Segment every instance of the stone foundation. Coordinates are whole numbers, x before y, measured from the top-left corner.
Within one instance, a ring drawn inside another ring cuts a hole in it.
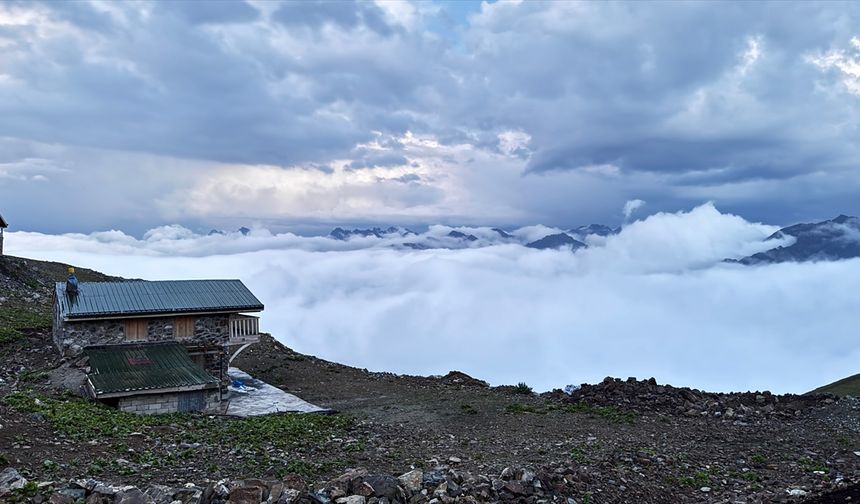
[[[215,411],[219,409],[220,403],[220,395],[218,390],[206,390],[194,392],[183,392],[159,394],[148,394],[119,398],[118,408],[123,411],[139,414],[166,414],[180,412],[180,403],[188,405],[188,401],[183,401],[184,397],[193,394],[199,394],[202,392],[204,404],[204,408],[201,410],[183,408],[184,411]]]

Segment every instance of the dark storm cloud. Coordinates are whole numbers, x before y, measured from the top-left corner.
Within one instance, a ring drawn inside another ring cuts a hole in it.
[[[499,102],[492,92],[478,98],[460,112],[489,124],[515,124],[532,134],[534,155],[527,166],[530,172],[572,169],[591,164],[614,163],[629,171],[650,171],[674,174],[719,168],[740,180],[746,178],[783,178],[820,166],[845,165],[858,140],[851,128],[831,128],[825,141],[810,142],[809,120],[821,125],[849,121],[857,109],[857,97],[846,94],[836,101],[815,88],[823,82],[821,72],[806,60],[807,53],[827,50],[835,44],[847,44],[859,20],[855,5],[763,4],[723,4],[718,8],[709,4],[676,2],[663,4],[568,4],[566,14],[554,19],[534,2],[520,9],[502,9],[469,35],[485,80],[490,80],[509,97]]]
[[[569,146],[565,148],[540,151],[531,159],[531,169],[537,171],[559,169],[571,169],[590,165],[613,164],[623,169],[649,171],[677,175],[679,181],[687,183],[711,183],[750,178],[788,178],[815,168],[827,167],[840,160],[833,153],[809,147],[798,153],[787,140],[768,138],[732,138],[727,136],[722,138],[697,139],[663,138],[645,138],[604,145]]]
[[[392,33],[392,27],[388,25],[381,10],[374,3],[349,0],[332,1],[328,0],[310,0],[299,2],[285,2],[272,14],[272,19],[291,28],[300,28],[309,27],[318,29],[328,23],[332,23],[346,29],[352,29],[363,26],[383,35],[388,35]]]
[[[370,153],[362,157],[353,161],[348,165],[350,169],[356,169],[378,167],[390,167],[407,165],[409,163],[408,159],[400,154],[394,153]]]
[[[852,40],[860,35],[860,3],[599,3],[537,2],[477,4],[451,17],[451,5],[324,1],[269,3],[187,2],[97,3],[82,2],[8,3],[0,5],[0,136],[23,142],[128,152],[129,158],[152,155],[217,163],[329,168],[340,159],[352,170],[422,164],[397,140],[408,132],[432,138],[442,146],[460,145],[521,159],[524,177],[556,177],[581,171],[599,179],[600,187],[579,196],[582,206],[616,207],[628,199],[644,198],[655,211],[716,198],[730,211],[753,212],[752,218],[774,217],[799,207],[859,213],[858,202],[837,187],[857,187],[856,160],[860,150],[860,77],[850,72],[860,55]],[[564,220],[570,211],[565,200],[534,193],[504,200],[523,218]],[[483,202],[516,192],[512,180],[487,174],[456,187]],[[528,141],[500,152],[500,134],[520,131]],[[386,142],[376,154],[356,147],[374,140]],[[438,155],[442,163],[467,163],[469,158]],[[735,190],[741,184],[762,184],[761,191]],[[2,151],[0,157],[19,163],[22,156]],[[806,193],[793,185],[803,179]]]
[[[403,183],[420,182],[421,178],[420,176],[414,173],[409,173],[401,176],[395,179],[396,180]]]
[[[11,120],[0,122],[0,135],[36,140],[213,160],[255,163],[291,163],[311,160],[346,151],[368,134],[366,124],[356,125],[348,116],[319,114],[327,102],[288,93],[273,97],[266,69],[253,59],[227,48],[216,33],[194,23],[223,20],[223,1],[196,7],[180,4],[165,7],[153,3],[151,16],[142,16],[127,4],[116,4],[128,11],[129,26],[122,26],[126,21],[114,19],[112,29],[93,34],[89,23],[85,33],[58,28],[55,37],[46,41],[33,26],[16,26],[9,38],[15,40],[15,50],[2,70],[15,78],[9,83],[0,85],[0,111]],[[48,20],[67,21],[70,8],[49,5]]]
[[[173,0],[164,4],[161,8],[174,11],[192,24],[219,23],[241,23],[255,21],[259,16],[259,12],[243,0],[224,1],[220,0]]]

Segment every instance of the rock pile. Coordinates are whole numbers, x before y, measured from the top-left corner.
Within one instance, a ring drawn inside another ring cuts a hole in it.
[[[488,502],[571,502],[570,498],[588,483],[589,477],[584,470],[572,468],[545,468],[537,471],[527,468],[505,468],[499,475],[474,475],[466,471],[459,471],[448,465],[438,465],[429,470],[415,469],[399,476],[372,474],[363,469],[353,469],[315,489],[309,488],[300,476],[292,474],[281,480],[257,480],[221,481],[200,485],[190,483],[178,488],[153,484],[143,489],[132,486],[116,486],[92,479],[73,480],[66,483],[42,482],[31,484],[13,469],[7,468],[0,476],[0,495],[15,496],[17,502],[68,504],[84,501],[88,504],[377,504],[407,503],[412,504],[442,504]]]
[[[828,395],[776,395],[769,392],[721,393],[711,393],[689,388],[680,388],[667,385],[659,385],[654,378],[639,381],[632,377],[625,380],[608,377],[598,384],[584,384],[577,388],[570,387],[568,394],[558,389],[548,394],[552,397],[565,402],[577,403],[582,401],[591,406],[613,406],[641,413],[652,412],[693,417],[704,416],[720,417],[727,420],[741,420],[758,417],[777,418],[789,418],[799,416],[806,410],[832,404],[838,398]]]

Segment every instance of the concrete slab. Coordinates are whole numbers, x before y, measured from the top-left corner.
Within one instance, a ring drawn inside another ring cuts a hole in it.
[[[257,379],[237,368],[229,367],[228,374],[235,384],[229,387],[229,395],[226,400],[225,415],[244,417],[288,412],[295,413],[324,413],[331,412],[331,410],[314,405],[267,383]]]

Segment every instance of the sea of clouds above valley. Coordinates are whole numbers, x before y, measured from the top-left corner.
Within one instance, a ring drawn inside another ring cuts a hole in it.
[[[88,234],[49,235],[26,232],[7,233],[8,254],[74,264],[121,276],[151,279],[241,278],[266,305],[262,328],[295,350],[371,370],[415,374],[442,374],[454,368],[499,385],[524,381],[539,390],[601,380],[605,376],[655,378],[661,382],[719,391],[767,389],[778,392],[803,392],[855,372],[860,352],[856,344],[856,315],[859,311],[860,260],[747,267],[723,263],[721,259],[744,257],[775,245],[763,241],[777,229],[720,212],[708,203],[687,212],[656,214],[625,226],[620,234],[606,238],[590,237],[590,248],[576,252],[530,249],[516,243],[489,245],[489,230],[470,228],[481,240],[473,248],[403,251],[377,238],[344,241],[255,230],[248,237],[238,234],[199,236],[178,226],[158,228],[140,240],[117,231]],[[549,228],[529,227],[512,233],[521,241],[552,232]]]

